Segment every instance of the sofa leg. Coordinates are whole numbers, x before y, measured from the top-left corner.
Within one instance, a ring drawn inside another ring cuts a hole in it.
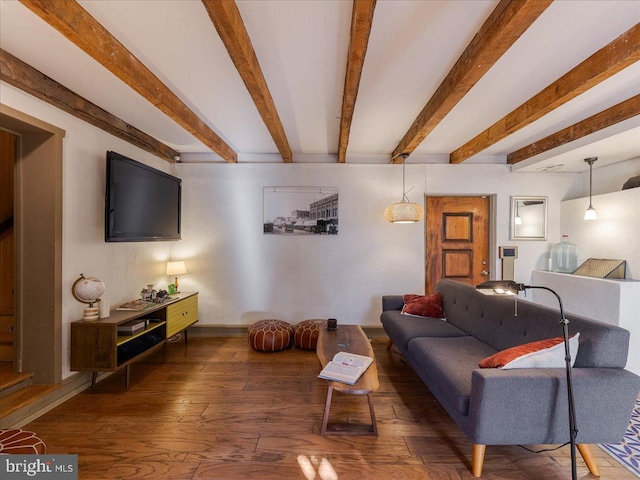
[[[482,472],[483,465],[486,445],[482,444],[473,444],[472,469],[472,473],[474,477],[480,477]]]
[[[393,340],[392,339],[388,339],[387,343],[386,344],[386,350],[390,350],[393,344]]]
[[[591,474],[595,476],[600,476],[599,468],[594,457],[592,452],[591,445],[587,444],[577,444],[577,448],[584,460]]]

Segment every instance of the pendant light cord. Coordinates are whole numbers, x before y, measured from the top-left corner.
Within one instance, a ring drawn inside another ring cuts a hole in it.
[[[593,161],[591,161],[590,163],[589,161],[590,173],[590,186],[589,190],[590,196],[590,200],[589,207],[592,208],[592,169]]]

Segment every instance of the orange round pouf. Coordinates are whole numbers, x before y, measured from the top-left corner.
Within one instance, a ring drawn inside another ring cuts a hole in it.
[[[289,347],[294,335],[294,329],[289,323],[280,320],[271,319],[259,321],[250,326],[248,331],[249,335],[249,342],[253,349],[257,351],[268,352],[274,352],[283,350]]]
[[[45,443],[33,432],[20,429],[8,429],[6,430],[0,430],[0,454],[24,454],[28,455],[37,454],[44,454],[46,449]]]
[[[296,327],[294,340],[295,345],[304,350],[316,350],[318,339],[320,329],[325,329],[327,324],[326,320],[320,319],[311,319],[300,322]]]

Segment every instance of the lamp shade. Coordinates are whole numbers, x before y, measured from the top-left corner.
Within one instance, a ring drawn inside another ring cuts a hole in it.
[[[584,216],[584,220],[597,220],[597,215],[596,211],[594,207],[590,205],[585,212]]]
[[[181,275],[187,273],[186,266],[184,261],[176,261],[172,262],[167,262],[166,271],[166,275]]]
[[[394,223],[415,223],[421,220],[424,216],[424,210],[422,206],[418,204],[409,202],[402,202],[398,203],[395,203],[389,206],[385,209],[384,216],[387,221]]]

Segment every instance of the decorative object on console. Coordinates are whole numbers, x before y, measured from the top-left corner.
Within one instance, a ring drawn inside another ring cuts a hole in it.
[[[384,216],[386,220],[392,223],[404,224],[409,223],[415,223],[421,220],[424,216],[424,210],[422,206],[418,204],[410,202],[406,194],[405,185],[405,167],[406,159],[409,155],[404,153],[399,155],[403,160],[402,164],[403,194],[400,202],[392,204],[385,209]]]
[[[436,318],[445,318],[442,303],[442,298],[440,293],[437,292],[433,294],[426,296],[414,294],[405,294],[403,297],[404,305],[401,312],[402,314],[414,316]]]
[[[84,310],[83,320],[95,320],[99,318],[99,309],[94,304],[98,302],[105,290],[105,286],[103,282],[94,277],[86,277],[81,273],[79,278],[75,280],[71,288],[72,295],[77,301],[89,305]]]
[[[591,157],[583,160],[589,164],[589,205],[584,215],[584,220],[597,220],[597,214],[595,209],[592,204],[592,167],[594,162],[597,161],[598,157]]]
[[[622,279],[626,278],[626,260],[602,259],[589,258],[572,273],[576,275],[592,277],[597,278]]]
[[[568,321],[565,316],[563,305],[561,298],[555,291],[547,287],[541,286],[526,285],[522,283],[517,283],[513,281],[488,281],[481,284],[477,285],[477,289],[483,293],[490,294],[504,294],[517,295],[519,291],[524,291],[528,289],[540,289],[548,291],[556,297],[559,303],[560,315],[560,324],[562,325],[565,357],[565,363],[567,386],[569,425],[570,448],[572,473],[572,480],[577,480],[576,451],[576,442],[577,430],[572,380],[572,361],[568,328]]]
[[[157,293],[157,291],[153,288],[153,284],[148,284],[147,287],[142,289],[140,293],[141,299],[142,301],[149,302],[153,302]]]
[[[110,299],[104,296],[100,298],[99,307],[99,318],[108,318],[110,315]]]
[[[179,293],[178,275],[182,275],[187,273],[186,266],[184,261],[168,261],[166,268],[166,276],[174,276],[174,280],[173,284],[175,288],[175,293]]]

